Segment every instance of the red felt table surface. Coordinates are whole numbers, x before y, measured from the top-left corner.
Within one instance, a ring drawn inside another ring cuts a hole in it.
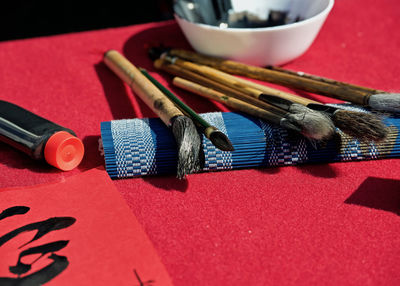
[[[171,176],[148,177],[113,181],[152,241],[175,285],[400,285],[400,159],[384,160],[227,171],[191,175],[183,182]],[[102,62],[103,53],[109,49],[117,49],[136,65],[146,68],[155,77],[167,85],[199,113],[227,109],[174,88],[169,75],[156,71],[146,53],[146,47],[161,43],[175,47],[190,48],[174,20],[119,28],[0,43],[0,73],[1,99],[15,103],[59,124],[74,130],[84,143],[86,151],[82,164],[71,172],[62,172],[33,160],[4,144],[0,143],[0,188],[32,185],[59,181],[105,163],[98,151],[98,141],[100,134],[100,122],[126,118],[155,116]],[[400,89],[400,32],[400,7],[397,0],[337,0],[333,9],[316,40],[304,55],[290,63],[285,67],[385,90],[395,91]],[[334,102],[330,99],[315,96],[325,102]]]

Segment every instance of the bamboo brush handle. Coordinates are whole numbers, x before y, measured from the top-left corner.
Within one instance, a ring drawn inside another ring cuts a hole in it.
[[[374,93],[357,90],[344,86],[338,86],[327,83],[314,81],[314,80],[306,78],[300,78],[296,76],[255,66],[248,65],[233,61],[198,54],[194,52],[183,50],[173,49],[169,51],[170,55],[179,57],[186,60],[210,66],[221,70],[231,74],[235,74],[273,83],[295,88],[314,93],[336,98],[341,100],[348,101],[361,105],[368,105],[369,97]]]
[[[222,84],[211,79],[203,76],[188,69],[168,62],[163,59],[158,59],[154,61],[154,65],[157,69],[161,69],[171,74],[191,81],[199,84],[203,86],[206,86],[225,94],[259,107],[260,108],[273,112],[281,116],[285,116],[286,112],[269,104],[264,102],[230,87]]]
[[[154,85],[130,62],[122,55],[118,52],[114,50],[109,50],[104,56],[104,63],[113,71],[126,83],[130,86],[133,90],[161,119],[167,126],[171,126],[171,119],[176,116],[180,116],[184,114]]]
[[[228,106],[239,111],[258,117],[275,124],[279,126],[282,118],[283,117],[276,114],[263,109],[232,97],[227,96],[224,94],[207,87],[198,84],[176,76],[173,80],[173,84],[181,88],[206,98],[214,100],[223,103]]]
[[[307,106],[309,104],[320,104],[319,102],[299,96],[299,95],[289,93],[270,87],[263,85],[244,79],[237,77],[236,76],[236,80],[241,83],[268,95],[272,95],[287,99],[293,102]]]
[[[244,85],[237,81],[235,77],[231,77],[227,76],[228,74],[211,67],[183,60],[178,58],[174,60],[174,64],[200,74],[213,80],[230,87],[257,99],[259,98],[260,92],[250,87]]]
[[[181,77],[192,81],[202,85],[210,87],[219,91],[223,93],[228,93],[230,96],[242,98],[251,103],[255,105],[261,105],[258,107],[263,107],[267,108],[270,106],[254,98],[229,87],[213,80],[203,76],[184,67],[177,65],[168,63],[168,62],[162,59],[158,59],[154,62],[154,66],[159,69],[161,69],[173,75]]]
[[[262,98],[263,93],[276,96],[287,99],[293,102],[305,105],[312,103],[319,103],[314,101],[291,94],[280,91],[276,89],[271,88],[248,81],[208,66],[201,65],[194,63],[178,59],[173,62],[178,66],[192,70],[202,74],[203,75],[213,79],[224,85],[236,90],[241,93],[252,97],[258,101],[265,102]],[[240,99],[244,99],[242,94],[240,97],[236,96]],[[253,101],[245,100],[253,104]],[[274,107],[275,111],[278,109]],[[271,107],[268,109],[272,109]],[[266,105],[270,106],[269,104]]]
[[[302,78],[306,78],[311,79],[317,81],[323,82],[334,85],[342,86],[346,86],[350,88],[358,90],[372,93],[376,94],[380,93],[384,93],[385,91],[373,89],[368,87],[361,86],[345,82],[339,81],[332,79],[314,75],[298,71],[294,71],[275,66],[270,66],[267,68],[276,71],[293,75]]]
[[[232,75],[219,70],[213,69],[213,74],[224,78],[228,80],[234,84],[238,87],[244,88],[257,96],[257,98],[262,98],[262,93],[279,97],[287,99],[293,102],[307,106],[309,103],[319,104],[319,102],[315,101],[293,94],[285,92],[263,85],[244,79]]]

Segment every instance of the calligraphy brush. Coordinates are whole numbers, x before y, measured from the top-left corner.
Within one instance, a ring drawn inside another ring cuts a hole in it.
[[[200,84],[211,88],[218,91],[229,95],[247,102],[260,108],[267,109],[272,109],[279,112],[279,110],[271,105],[252,97],[237,90],[208,78],[184,68],[169,63],[163,59],[158,59],[154,61],[154,66],[158,69],[163,70],[172,75],[184,78]]]
[[[188,116],[190,116],[194,123],[199,126],[205,136],[219,149],[223,151],[234,151],[234,148],[226,135],[215,127],[211,125],[187,105],[184,103],[170,91],[166,88],[154,78],[143,68],[139,68],[140,71],[158,88],[184,113]]]
[[[229,79],[237,86],[246,86],[255,90],[259,90],[255,94],[259,99],[286,110],[293,105],[301,104],[313,110],[322,112],[331,118],[335,126],[345,133],[362,141],[380,141],[385,139],[388,132],[386,126],[378,116],[370,113],[347,110],[318,103],[318,102],[285,92],[269,87],[255,83],[251,81],[234,76],[214,69],[214,73]],[[291,102],[286,101],[284,103],[273,96],[276,96],[290,100]]]
[[[231,107],[246,113],[259,117],[288,129],[290,129],[301,133],[310,139],[315,140],[321,140],[320,131],[316,131],[312,129],[315,124],[308,124],[310,116],[307,116],[305,121],[302,113],[294,114],[275,107],[262,101],[258,100],[231,88],[220,84],[202,76],[180,67],[170,64],[162,59],[157,59],[154,64],[156,68],[164,70],[171,74],[185,79],[192,83],[187,86],[192,87],[196,84],[200,85],[194,87],[194,90],[201,90],[205,97],[207,97],[207,95],[216,97],[215,100],[222,102]],[[329,124],[327,129],[334,133],[334,126]],[[322,139],[328,138],[330,136],[327,136]]]
[[[291,105],[289,110],[283,110],[278,106],[275,107],[268,102],[264,102],[263,108],[280,115],[284,114],[295,124],[310,138],[317,140],[326,140],[333,136],[335,132],[334,125],[328,116],[310,109],[300,104]],[[182,60],[178,58],[171,58],[165,55],[161,57],[170,63],[168,64],[179,66],[181,69],[181,74],[190,71],[193,73],[197,73],[209,79],[208,83],[212,80],[220,83],[220,91],[227,91],[226,88],[221,87],[224,85],[230,88],[230,90],[234,89],[237,92],[229,94],[231,95],[255,105],[260,106],[259,104],[255,104],[254,101],[261,102],[263,99],[258,91],[247,87],[237,82],[230,75],[209,67],[198,65],[194,63]],[[254,97],[250,102],[249,97]]]
[[[210,99],[223,103],[228,106],[239,111],[249,114],[253,116],[258,117],[267,121],[283,127],[289,129],[299,132],[301,132],[301,130],[293,128],[293,126],[287,125],[287,122],[283,121],[277,117],[272,113],[237,99],[226,95],[222,93],[202,85],[183,78],[178,77],[174,77],[173,84],[181,88],[196,94],[204,97]],[[392,134],[390,137],[389,134],[385,143],[387,144],[391,141],[395,140]]]
[[[331,97],[350,102],[355,104],[369,107],[377,110],[395,112],[400,112],[400,94],[384,92],[376,90],[363,90],[351,88],[343,85],[333,85],[329,83],[321,81],[317,81],[304,77],[299,77],[294,75],[260,67],[250,65],[230,60],[208,56],[186,50],[161,48],[170,55],[179,57],[186,60],[213,67],[231,74],[241,75],[247,77],[281,85]]]
[[[193,122],[190,118],[185,115],[154,85],[130,62],[122,55],[118,52],[114,50],[110,50],[105,53],[104,58],[105,64],[125,82],[129,85],[132,89],[160,118],[171,129],[177,144],[178,151],[177,170],[177,177],[181,179],[187,174],[200,170],[202,162],[200,158],[201,151],[201,139]]]
[[[362,141],[381,141],[387,138],[388,130],[386,126],[379,118],[371,114],[362,112],[355,112],[317,103],[309,103],[307,106],[314,110],[317,110],[330,116],[337,127],[345,133]],[[288,110],[296,103],[290,100],[274,95],[264,94],[265,100],[271,104],[286,110]]]
[[[339,81],[332,79],[319,76],[307,73],[300,71],[296,71],[285,69],[281,67],[269,65],[265,68],[272,70],[284,73],[289,74],[302,78],[306,78],[321,82],[323,82],[334,85],[344,86],[349,88],[356,89],[363,91],[375,93],[385,93],[384,91],[380,90],[373,89],[368,87],[361,86],[345,82]]]
[[[343,109],[319,103],[319,102],[293,94],[285,92],[238,77],[235,77],[236,81],[260,91],[263,99],[271,104],[278,106],[285,109],[290,108],[291,104],[301,104],[311,109],[322,112],[329,115],[336,126],[345,133],[362,141],[380,141],[385,139],[388,133],[388,130],[386,126],[379,117],[374,114]]]
[[[183,78],[177,77],[173,77],[173,84],[181,88],[206,98],[214,100],[222,103],[234,109],[248,114],[265,120],[272,123],[287,129],[301,133],[303,131],[298,127],[289,121],[291,120],[274,113],[258,107],[233,97],[228,96],[225,94],[208,87],[202,85]]]

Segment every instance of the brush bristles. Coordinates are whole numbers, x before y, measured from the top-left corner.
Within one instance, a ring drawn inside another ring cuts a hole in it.
[[[319,141],[325,141],[331,138],[335,133],[335,127],[332,121],[329,117],[322,113],[317,111],[312,110],[302,105],[298,104],[292,104],[290,108],[290,113],[286,117],[291,123],[299,127],[302,131],[303,135],[311,139]]]
[[[373,114],[361,112],[357,112],[346,110],[338,110],[333,114],[332,118],[336,126],[345,133],[361,141],[373,141],[378,142],[383,140],[387,138],[388,132],[388,128],[382,121],[379,117]]]
[[[400,93],[382,93],[380,94],[375,94],[370,97],[368,103],[370,107],[377,110],[393,112],[400,112]]]
[[[300,133],[302,132],[301,128],[297,126],[297,124],[295,125],[290,122],[289,119],[285,118],[282,118],[280,121],[280,126],[286,129]]]
[[[214,130],[210,133],[209,138],[209,139],[213,144],[215,146],[219,149],[223,151],[234,151],[234,148],[232,144],[226,135],[222,132],[218,130]]]
[[[200,136],[192,120],[185,116],[178,116],[172,119],[172,131],[176,141],[178,149],[177,178],[181,179],[185,177],[185,175],[198,171],[202,168],[200,155],[201,153],[200,149],[202,144]]]

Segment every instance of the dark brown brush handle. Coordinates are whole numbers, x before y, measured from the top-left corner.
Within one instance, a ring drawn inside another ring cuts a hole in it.
[[[104,59],[105,64],[120,77],[123,81],[129,85],[132,89],[161,119],[167,126],[170,126],[172,118],[176,116],[182,116],[183,114],[165,95],[130,62],[125,57],[115,50],[110,50],[105,54]]]
[[[326,83],[339,86],[345,86],[354,89],[358,90],[372,93],[376,94],[380,93],[384,93],[385,91],[373,89],[368,87],[361,86],[345,82],[339,81],[332,79],[319,76],[299,71],[294,71],[275,66],[269,66],[268,69],[276,71],[293,75],[297,77],[303,78],[307,78],[312,80]]]
[[[186,60],[213,67],[231,74],[241,75],[251,78],[269,82],[306,91],[331,97],[361,105],[368,105],[369,97],[374,93],[357,90],[344,86],[338,86],[323,82],[319,82],[306,78],[300,78],[296,76],[255,66],[248,65],[230,60],[223,59],[199,54],[191,51],[175,49],[171,49],[169,54]]]

